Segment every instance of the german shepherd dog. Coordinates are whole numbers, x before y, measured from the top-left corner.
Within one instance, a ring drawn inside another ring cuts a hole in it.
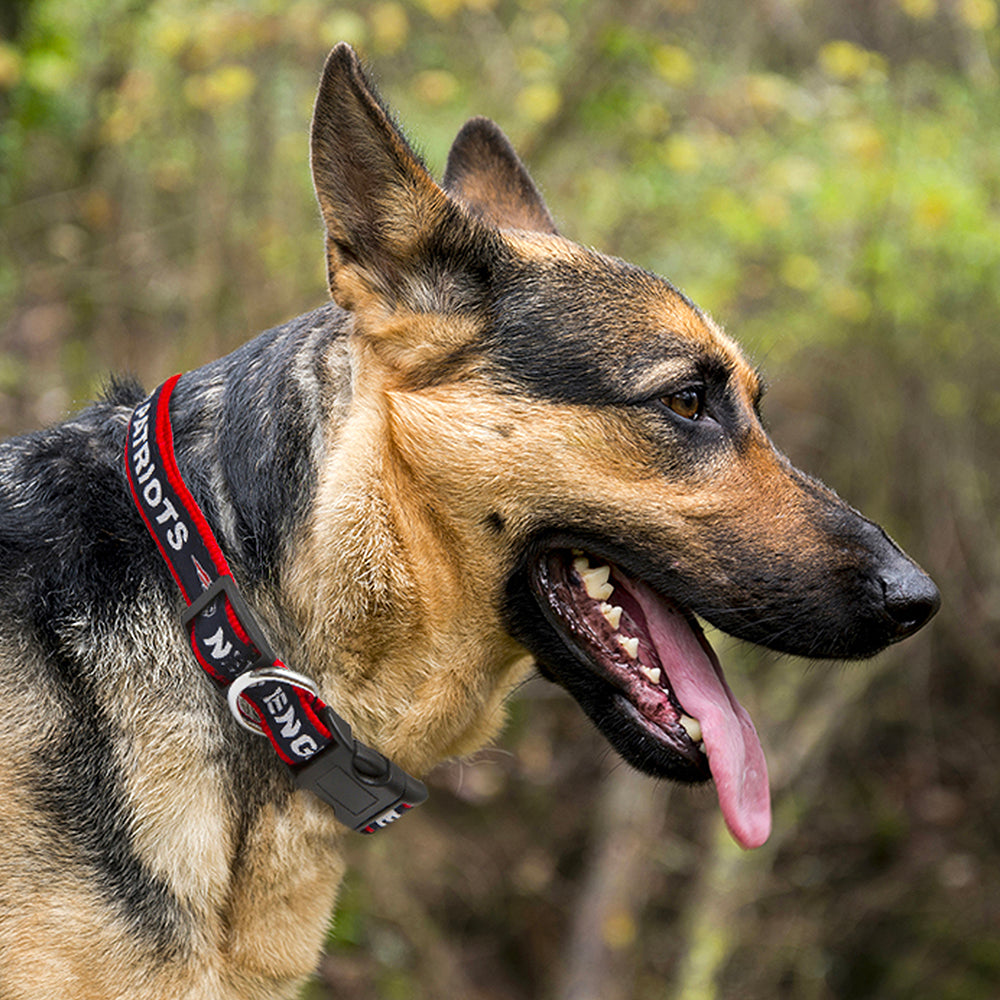
[[[503,134],[490,120],[472,119],[458,133],[439,187],[399,132],[346,44],[330,53],[315,104],[311,151],[333,301],[180,378],[170,402],[176,462],[262,628],[287,664],[309,676],[362,740],[414,774],[479,747],[500,729],[505,698],[533,667],[568,690],[626,761],[651,774],[690,783],[713,779],[728,828],[744,847],[762,844],[770,828],[768,783],[760,743],[695,620],[698,615],[730,634],[786,653],[847,659],[867,657],[922,627],[940,603],[934,584],[882,531],[777,453],[759,421],[762,379],[714,322],[664,279],[561,238],[539,193]],[[0,637],[4,684],[0,779],[0,997],[14,998],[290,998],[314,967],[343,870],[342,837],[351,835],[324,802],[297,787],[269,745],[236,725],[216,684],[200,670],[179,620],[185,602],[134,504],[124,458],[127,423],[145,395],[133,382],[114,381],[103,399],[59,426],[8,441],[0,451]],[[406,837],[406,822],[381,836]]]

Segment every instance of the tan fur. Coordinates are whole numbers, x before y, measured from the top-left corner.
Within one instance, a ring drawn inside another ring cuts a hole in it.
[[[367,395],[367,375],[356,381],[355,405],[337,436],[336,450],[323,470],[311,523],[290,571],[289,586],[301,615],[306,647],[319,663],[338,664],[329,682],[333,703],[364,705],[350,721],[407,767],[421,772],[443,757],[479,746],[500,726],[499,702],[525,671],[524,651],[506,635],[496,613],[501,557],[495,542],[487,544],[468,505],[457,509],[448,495],[421,492],[428,435],[437,439],[431,451],[439,453],[469,425],[457,414],[473,412],[452,400],[446,413],[414,421],[413,396],[379,387]]]

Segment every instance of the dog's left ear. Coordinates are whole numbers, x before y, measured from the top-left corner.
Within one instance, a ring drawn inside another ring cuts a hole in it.
[[[502,130],[489,119],[478,117],[469,120],[457,135],[450,151],[443,181],[444,189],[461,201],[476,215],[495,227],[529,230],[556,234],[556,227],[539,191]]]
[[[375,300],[391,308],[413,296],[422,279],[446,269],[478,269],[484,229],[463,206],[446,196],[409,145],[366,78],[353,48],[342,42],[333,49],[326,62],[315,105],[311,137],[311,159],[314,185],[326,228],[329,285],[333,298],[347,310],[356,310]]]

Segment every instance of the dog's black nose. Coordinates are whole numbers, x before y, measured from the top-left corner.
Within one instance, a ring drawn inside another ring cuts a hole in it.
[[[932,580],[904,555],[889,568],[883,568],[880,577],[884,601],[884,610],[894,629],[894,641],[906,638],[921,628],[940,608],[940,594]]]

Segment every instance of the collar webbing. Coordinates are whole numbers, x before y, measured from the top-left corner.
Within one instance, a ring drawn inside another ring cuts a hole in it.
[[[175,458],[169,399],[181,375],[176,375],[153,392],[132,414],[126,437],[126,470],[135,503],[188,606],[182,617],[195,657],[203,669],[228,696],[230,707],[240,725],[266,736],[299,785],[307,788],[332,807],[339,821],[365,833],[373,833],[428,797],[425,786],[373,749],[352,738],[350,726],[322,701],[314,681],[290,670],[274,653],[240,594],[225,557],[204,514],[182,478]]]

